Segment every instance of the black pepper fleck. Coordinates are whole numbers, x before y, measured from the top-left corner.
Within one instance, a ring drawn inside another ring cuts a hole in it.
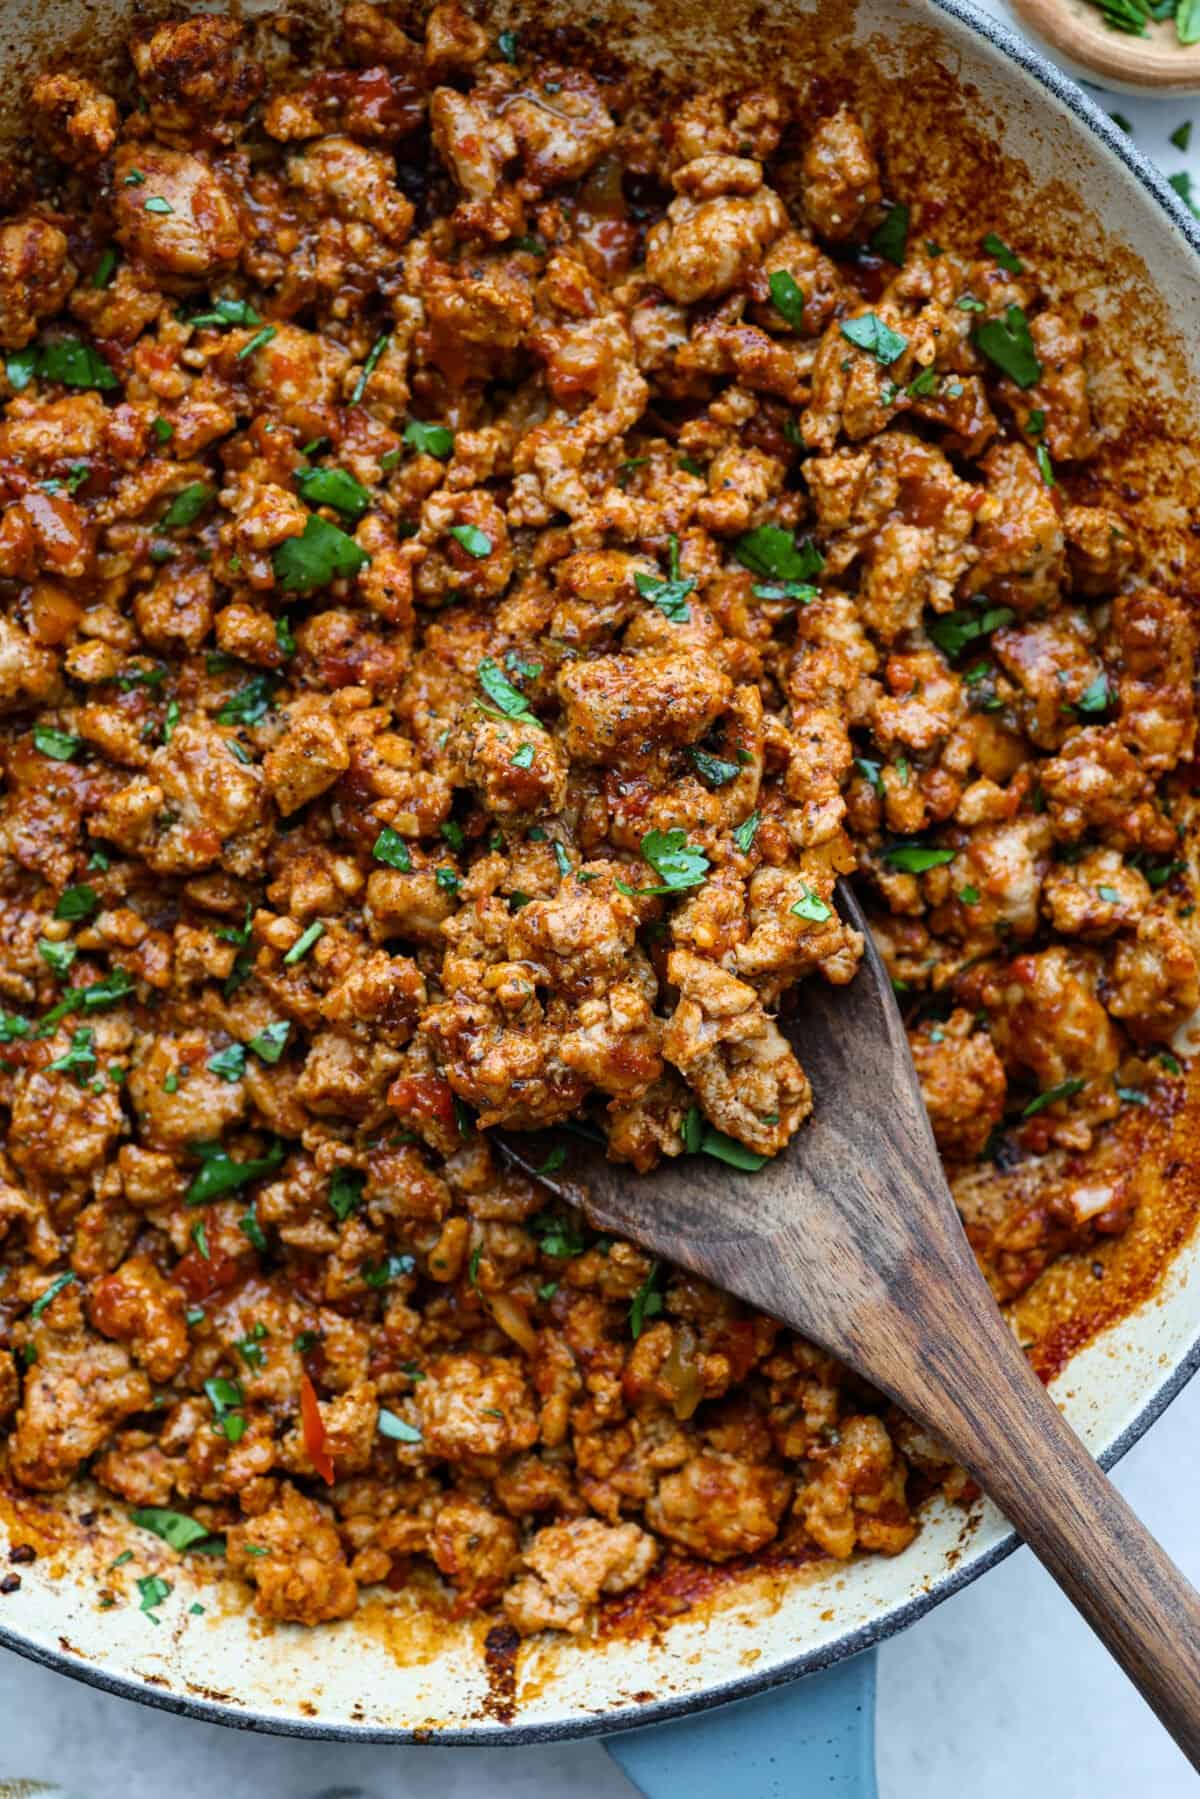
[[[20,1576],[14,1573],[6,1576],[0,1581],[0,1594],[10,1594],[20,1589],[22,1584]]]
[[[38,1553],[32,1544],[16,1544],[9,1551],[9,1562],[16,1564],[26,1564],[34,1562]]]

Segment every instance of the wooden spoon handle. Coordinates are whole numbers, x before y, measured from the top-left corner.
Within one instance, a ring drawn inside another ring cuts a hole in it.
[[[1200,1596],[1158,1545],[1062,1417],[994,1308],[985,1326],[976,1312],[970,1336],[954,1345],[953,1366],[932,1370],[926,1393],[908,1399],[992,1497],[1105,1644],[1194,1765],[1200,1768]]]

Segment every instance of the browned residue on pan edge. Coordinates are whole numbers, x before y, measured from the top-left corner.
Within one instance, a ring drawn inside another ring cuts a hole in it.
[[[517,24],[531,42],[558,25],[575,51],[612,64],[641,33],[673,70],[656,69],[646,80],[655,112],[670,104],[670,88],[716,81],[735,86],[768,73],[797,83],[803,116],[818,116],[845,98],[865,117],[880,152],[888,193],[914,203],[913,227],[950,246],[974,245],[983,230],[997,230],[1041,267],[1055,269],[1059,291],[1096,323],[1106,362],[1096,369],[1098,408],[1109,441],[1086,473],[1067,482],[1075,498],[1097,504],[1108,494],[1138,509],[1139,530],[1150,547],[1153,576],[1194,604],[1200,543],[1187,529],[1186,494],[1197,485],[1189,417],[1163,399],[1156,369],[1183,386],[1177,330],[1136,255],[1112,240],[1064,182],[1036,189],[1023,163],[999,148],[999,120],[952,68],[936,32],[915,23],[859,46],[853,44],[853,7],[844,0],[822,0],[809,15],[785,8],[782,18],[750,0],[708,0],[704,44],[699,43],[692,0],[657,0],[655,7],[597,3],[578,12],[565,0],[549,0],[530,21],[512,7],[475,7],[498,26]],[[1127,1235],[1088,1258],[1063,1258],[1012,1309],[1037,1370],[1049,1379],[1092,1337],[1149,1299],[1200,1215],[1200,1083],[1189,1080],[1186,1103],[1123,1118],[1119,1127],[1135,1165],[1140,1209]],[[792,1556],[776,1552],[716,1567],[670,1556],[641,1592],[608,1606],[599,1634],[664,1633],[673,1617],[727,1606],[744,1592],[748,1607],[774,1609],[794,1580],[819,1578],[823,1562],[814,1551]],[[481,1716],[510,1722],[526,1694],[518,1689],[519,1656],[505,1631],[472,1630],[446,1619],[444,1607],[388,1600],[368,1600],[355,1627],[384,1640],[398,1662],[430,1661],[449,1635],[486,1665],[489,1688]],[[11,1542],[31,1543],[59,1579],[69,1576],[96,1591],[111,1558],[118,1513],[106,1504],[101,1528],[46,1500],[0,1491],[0,1520]],[[113,70],[112,44],[124,34],[123,21],[98,10],[88,31],[69,45],[47,12],[42,28],[53,41],[53,60]],[[11,95],[50,57],[31,50],[39,20],[0,29]],[[587,1652],[586,1642],[555,1643],[551,1660]],[[317,24],[320,7],[287,7],[290,16]],[[157,1],[138,10],[147,17],[174,10]],[[604,10],[607,23],[593,30],[589,16]],[[937,203],[919,198],[936,186]]]

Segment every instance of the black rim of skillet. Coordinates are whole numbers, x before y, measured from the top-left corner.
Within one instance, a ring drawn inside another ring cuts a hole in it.
[[[843,1661],[901,1631],[1012,1554],[1021,1542],[1011,1531],[996,1543],[937,1577],[928,1590],[885,1611],[861,1627],[767,1669],[686,1694],[543,1723],[490,1724],[437,1730],[337,1723],[239,1709],[231,1703],[200,1699],[105,1670],[65,1651],[47,1648],[0,1624],[0,1646],[31,1661],[103,1691],[191,1719],[259,1733],[352,1743],[463,1747],[530,1746],[647,1728],[764,1692]],[[968,28],[1041,84],[1114,153],[1200,256],[1200,223],[1128,135],[1081,87],[1027,40],[965,0],[924,0],[925,4]],[[1124,1431],[1098,1458],[1101,1467],[1110,1470],[1162,1414],[1200,1367],[1200,1340],[1198,1336]]]

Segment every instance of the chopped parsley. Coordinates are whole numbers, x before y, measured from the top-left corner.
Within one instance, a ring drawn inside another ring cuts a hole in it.
[[[74,337],[64,337],[40,346],[32,345],[9,356],[6,365],[10,383],[20,391],[36,376],[75,389],[116,390],[120,385],[117,375],[103,356],[91,346]]]
[[[174,1549],[181,1552],[211,1535],[207,1528],[188,1515],[167,1508],[150,1506],[135,1509],[129,1514],[133,1523],[158,1536]]]
[[[870,248],[874,253],[898,267],[902,267],[905,259],[910,221],[910,210],[907,205],[898,202],[891,204],[883,220],[870,237]]]
[[[792,914],[811,922],[825,922],[832,917],[832,909],[805,884],[803,891],[803,897],[789,908]]]
[[[38,954],[56,976],[60,979],[65,979],[75,960],[78,952],[76,946],[68,941],[59,942],[46,939],[39,939],[37,945]]]
[[[233,1043],[212,1056],[207,1063],[208,1070],[226,1082],[233,1083],[243,1079],[246,1063],[246,1047],[239,1043]]]
[[[300,961],[324,934],[326,928],[323,922],[318,920],[310,924],[283,957],[284,966],[290,966]]]
[[[202,1166],[190,1184],[185,1197],[189,1206],[201,1205],[275,1172],[285,1159],[284,1144],[277,1139],[265,1155],[242,1162],[234,1161],[223,1147],[215,1143],[192,1144],[193,1152],[202,1159]]]
[[[527,697],[509,681],[496,662],[489,657],[479,663],[476,673],[479,685],[498,712],[505,717],[543,728],[541,721],[532,711]]]
[[[780,269],[772,272],[768,278],[771,301],[786,323],[798,331],[802,328],[805,299],[803,292],[794,278],[788,271]]]
[[[372,853],[373,859],[385,865],[403,872],[411,872],[412,866],[411,853],[405,840],[391,826],[383,826],[373,846]]]
[[[927,626],[928,634],[947,657],[953,661],[969,645],[1012,623],[1015,617],[1014,609],[1004,606],[991,606],[982,608],[962,608],[933,617]]]
[[[1112,703],[1107,676],[1102,672],[1088,685],[1070,710],[1082,716],[1098,716],[1104,713]]]
[[[682,892],[703,882],[709,871],[709,861],[704,851],[688,842],[686,829],[676,828],[666,832],[656,829],[647,832],[641,840],[641,852],[644,859],[659,877],[659,885],[634,889],[617,879],[616,886],[629,896],[651,896]]]
[[[417,452],[431,455],[439,459],[446,459],[452,455],[455,442],[454,433],[444,426],[427,424],[415,419],[410,419],[403,430],[403,441]]]
[[[344,1222],[361,1204],[365,1182],[365,1175],[361,1170],[340,1166],[333,1171],[328,1192],[328,1202],[331,1210],[340,1222]]]
[[[57,761],[70,761],[84,748],[83,740],[77,736],[46,725],[36,724],[33,728],[32,735],[35,748],[44,756]]]
[[[741,772],[739,764],[720,758],[701,749],[689,746],[685,753],[704,783],[711,788],[718,789],[732,782]]]
[[[272,703],[279,677],[270,673],[261,673],[252,677],[250,681],[225,701],[215,714],[218,723],[229,725],[252,725],[258,723],[272,708]]]
[[[381,1289],[415,1270],[415,1261],[412,1255],[388,1255],[384,1261],[377,1265],[365,1264],[361,1271],[364,1284],[373,1289]]]
[[[682,1127],[682,1140],[685,1151],[690,1154],[703,1153],[745,1172],[757,1172],[771,1158],[753,1150],[709,1124],[697,1105],[693,1104],[685,1115]]]
[[[493,549],[492,539],[483,531],[470,523],[451,526],[448,533],[468,555],[477,560],[485,559]]]
[[[1025,313],[1019,306],[1009,305],[1003,319],[988,319],[977,324],[972,331],[972,340],[981,353],[1022,389],[1031,388],[1042,378],[1042,368],[1032,341]]]
[[[233,298],[215,298],[209,304],[208,310],[199,312],[185,321],[194,328],[208,327],[222,329],[239,326],[245,327],[256,326],[262,322],[261,316],[247,300]]]
[[[47,1064],[47,1071],[75,1075],[80,1079],[93,1074],[98,1064],[93,1045],[93,1033],[91,1027],[80,1027],[74,1031],[69,1049]]]
[[[40,1318],[57,1296],[68,1287],[75,1283],[77,1278],[74,1272],[68,1271],[53,1279],[31,1306],[29,1316],[34,1320]]]
[[[510,765],[523,769],[527,769],[532,766],[535,758],[535,750],[533,745],[529,743],[524,743],[519,746],[510,759]]]
[[[158,1575],[152,1574],[137,1578],[136,1583],[141,1601],[139,1609],[156,1625],[161,1622],[155,1609],[165,1602],[173,1590],[172,1583]]]
[[[278,328],[273,325],[265,325],[260,329],[238,350],[236,360],[243,360],[274,339],[278,333]]]
[[[1023,262],[996,233],[989,233],[982,239],[982,248],[1006,271],[1015,275],[1023,272]]]
[[[274,550],[272,558],[273,567],[281,589],[291,592],[310,592],[325,586],[335,579],[350,577],[358,573],[368,561],[367,555],[350,536],[317,513],[308,516],[303,534],[286,540]]]
[[[732,837],[739,850],[744,854],[748,854],[752,847],[761,821],[761,815],[756,810],[745,820],[733,830]]]
[[[811,582],[823,570],[824,558],[810,539],[797,543],[791,531],[774,524],[766,524],[742,535],[733,544],[733,554],[742,565],[763,578],[803,584]]]
[[[81,921],[90,918],[99,908],[99,897],[89,884],[83,883],[65,889],[55,907],[53,916],[58,921]]]
[[[356,405],[362,400],[367,385],[390,341],[390,334],[385,333],[378,338],[366,358],[354,385],[351,395],[351,403]]]
[[[957,852],[951,849],[938,848],[914,843],[892,844],[882,852],[884,861],[895,871],[915,874],[919,874],[952,861]]]
[[[368,509],[371,503],[370,493],[349,473],[339,468],[305,468],[297,471],[295,481],[302,498],[311,506],[327,505],[339,511],[350,521],[356,523]]]
[[[289,1022],[281,1021],[267,1026],[250,1040],[247,1047],[264,1062],[272,1065],[278,1063],[287,1045],[291,1027]]]
[[[686,602],[696,586],[695,578],[681,578],[679,568],[679,539],[673,533],[669,540],[669,578],[665,579],[639,571],[635,572],[634,582],[639,594],[653,603],[671,623],[684,623],[690,619],[690,611]]]
[[[421,1431],[386,1408],[380,1407],[378,1415],[378,1430],[381,1435],[394,1441],[406,1444],[417,1444],[423,1440]]]
[[[883,367],[894,364],[908,347],[908,340],[889,326],[873,311],[842,322],[840,326],[841,334],[854,346],[872,355]]]
[[[663,1298],[656,1285],[659,1268],[658,1260],[653,1260],[645,1279],[634,1295],[629,1309],[629,1320],[631,1335],[635,1341],[639,1338],[647,1319],[660,1314],[663,1309]]]
[[[1065,1080],[1044,1091],[1026,1105],[1021,1114],[1021,1119],[1030,1119],[1053,1104],[1071,1097],[1078,1093],[1086,1084],[1083,1078],[1074,1077]]]
[[[239,1380],[222,1377],[214,1377],[204,1382],[204,1390],[213,1409],[213,1429],[224,1436],[230,1444],[236,1444],[245,1433],[246,1422],[241,1410],[244,1403],[244,1396]]]

